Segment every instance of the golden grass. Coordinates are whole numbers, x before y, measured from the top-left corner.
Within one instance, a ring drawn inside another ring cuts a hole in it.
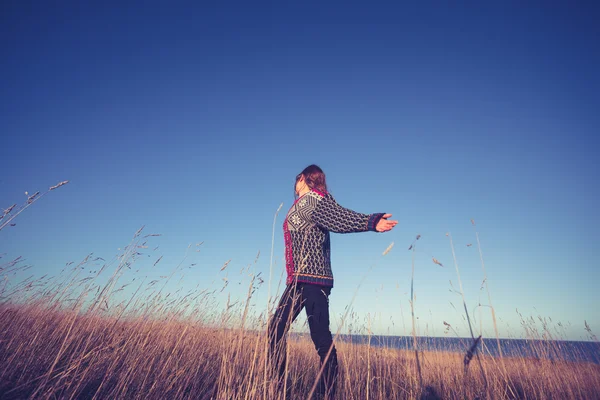
[[[208,327],[196,320],[175,318],[161,321],[140,317],[116,321],[108,317],[87,315],[73,310],[50,310],[40,305],[5,306],[0,307],[0,397],[5,398],[121,398],[178,399],[183,398],[248,399],[264,398],[264,387],[269,399],[280,398],[273,385],[264,379],[264,332]],[[419,386],[414,353],[410,351],[341,342],[337,344],[340,363],[338,389],[339,399],[403,399],[432,398],[455,399],[485,397],[499,399],[517,398],[550,399],[576,398],[591,399],[600,394],[600,366],[594,364],[504,357],[509,376],[504,376],[496,358],[483,355],[482,362],[488,385],[487,391],[481,376],[473,371],[465,377],[463,373],[463,355],[441,351],[420,352],[423,386]],[[299,336],[289,341],[290,351],[288,376],[294,398],[306,398],[318,371],[318,358],[309,338]]]
[[[246,300],[216,311],[209,289],[178,293],[164,293],[165,287],[182,265],[178,265],[170,274],[149,282],[137,277],[122,285],[119,281],[127,277],[141,251],[148,248],[146,239],[154,235],[141,236],[141,228],[121,255],[109,262],[89,256],[77,265],[71,265],[55,277],[28,278],[10,287],[6,278],[0,285],[0,398],[5,399],[279,399],[284,397],[266,371],[266,352],[265,315],[256,316],[249,314],[249,304],[255,290],[264,281],[258,276],[251,276]],[[534,319],[521,317],[522,324],[538,359],[523,357],[493,357],[487,353],[479,353],[481,367],[464,369],[464,355],[446,351],[421,351],[413,328],[413,339],[416,350],[401,350],[390,347],[337,341],[339,365],[338,399],[587,399],[600,398],[600,365],[584,362],[556,361],[556,355],[561,354],[563,343],[555,340],[547,320],[540,318],[542,330],[538,330]],[[306,399],[315,383],[319,369],[318,356],[307,335],[290,337],[287,375],[292,399]],[[21,257],[0,266],[0,272],[6,277],[23,269]],[[101,274],[111,266],[115,267],[112,275],[104,282]],[[274,303],[269,294],[265,314],[269,315]],[[123,298],[124,290],[130,284],[132,289],[128,298]],[[591,339],[595,338],[586,321],[586,328]],[[5,211],[2,217],[9,218],[11,210]],[[104,263],[100,268],[95,265],[98,259]],[[414,308],[411,300],[411,313],[414,320]],[[413,250],[419,234],[409,250]]]

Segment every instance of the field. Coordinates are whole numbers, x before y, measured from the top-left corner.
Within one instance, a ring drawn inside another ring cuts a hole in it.
[[[288,342],[288,358],[286,388],[278,388],[267,368],[266,314],[272,312],[276,299],[269,298],[261,315],[253,315],[249,306],[255,291],[264,282],[262,277],[250,274],[247,299],[218,307],[214,301],[215,290],[166,293],[164,289],[180,270],[180,264],[170,274],[148,282],[139,275],[137,263],[153,234],[142,236],[140,229],[122,253],[108,262],[91,255],[78,264],[70,263],[56,276],[30,277],[15,283],[8,279],[29,268],[20,257],[0,265],[0,399],[283,399],[287,390],[290,399],[305,399],[311,396],[319,372],[318,357],[308,335],[293,335]],[[542,332],[528,325],[528,319],[521,317],[537,358],[493,356],[490,347],[495,346],[496,338],[486,338],[474,354],[450,352],[443,349],[407,350],[361,342],[335,341],[340,364],[337,399],[600,399],[600,365],[588,362],[559,361],[556,356],[563,351],[546,320],[542,319]],[[598,345],[596,337],[586,323],[590,340]],[[225,278],[221,293],[229,282]]]
[[[194,317],[184,315],[161,299],[150,305],[139,304],[128,316],[118,312],[111,314],[101,304],[110,304],[110,299],[102,297],[100,289],[94,302],[62,302],[60,296],[74,290],[73,286],[56,288],[26,303],[4,303],[0,308],[0,398],[122,399],[276,399],[284,397],[265,373],[266,339],[263,329],[244,329],[245,325],[257,325],[244,315],[244,308],[213,314],[209,319],[201,303],[195,303],[199,308]],[[340,366],[338,393],[340,399],[460,399],[469,398],[514,399],[594,399],[600,392],[600,365],[517,357],[494,358],[484,353],[465,370],[463,354],[440,351],[419,352],[420,374],[414,352],[354,343],[337,343]],[[310,339],[300,335],[289,340],[288,385],[293,399],[307,398],[318,374],[318,358]],[[553,342],[538,341],[539,350],[552,351]],[[80,299],[87,293],[83,289]]]

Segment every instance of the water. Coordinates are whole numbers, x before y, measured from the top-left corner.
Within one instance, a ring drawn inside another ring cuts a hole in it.
[[[504,357],[524,357],[536,359],[544,359],[583,362],[591,362],[600,365],[600,343],[584,341],[552,341],[517,339],[500,339],[500,346]],[[447,351],[465,354],[474,341],[469,338],[437,337],[417,337],[417,343],[419,350],[428,351]],[[373,335],[371,339],[371,346],[413,350],[413,338],[409,336],[381,336]],[[497,342],[495,338],[484,338],[483,343],[478,343],[477,352],[495,356],[499,355]],[[369,340],[368,335],[340,335],[337,340],[340,341],[361,344],[367,344]]]

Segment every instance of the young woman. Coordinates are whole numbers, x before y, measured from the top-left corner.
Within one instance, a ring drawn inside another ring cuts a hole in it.
[[[363,214],[344,208],[338,204],[327,190],[326,179],[322,169],[315,165],[310,165],[296,176],[295,193],[298,197],[288,212],[283,225],[285,244],[285,253],[287,277],[286,286],[273,317],[269,322],[269,355],[271,366],[282,384],[284,378],[286,359],[286,337],[291,324],[305,307],[312,340],[319,355],[323,372],[317,386],[317,398],[334,398],[338,366],[336,352],[329,326],[329,313],[328,300],[333,284],[333,277],[330,260],[330,232],[340,233],[363,232],[370,231],[383,232],[391,230],[398,222],[387,219],[392,215],[383,213]]]

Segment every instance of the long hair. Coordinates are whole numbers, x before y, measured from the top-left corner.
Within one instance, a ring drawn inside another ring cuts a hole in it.
[[[319,191],[323,193],[328,193],[325,174],[319,166],[312,164],[307,167],[299,174],[296,177],[294,185],[294,193],[296,197],[295,186],[299,179],[303,176],[307,185],[310,189],[314,189]]]

